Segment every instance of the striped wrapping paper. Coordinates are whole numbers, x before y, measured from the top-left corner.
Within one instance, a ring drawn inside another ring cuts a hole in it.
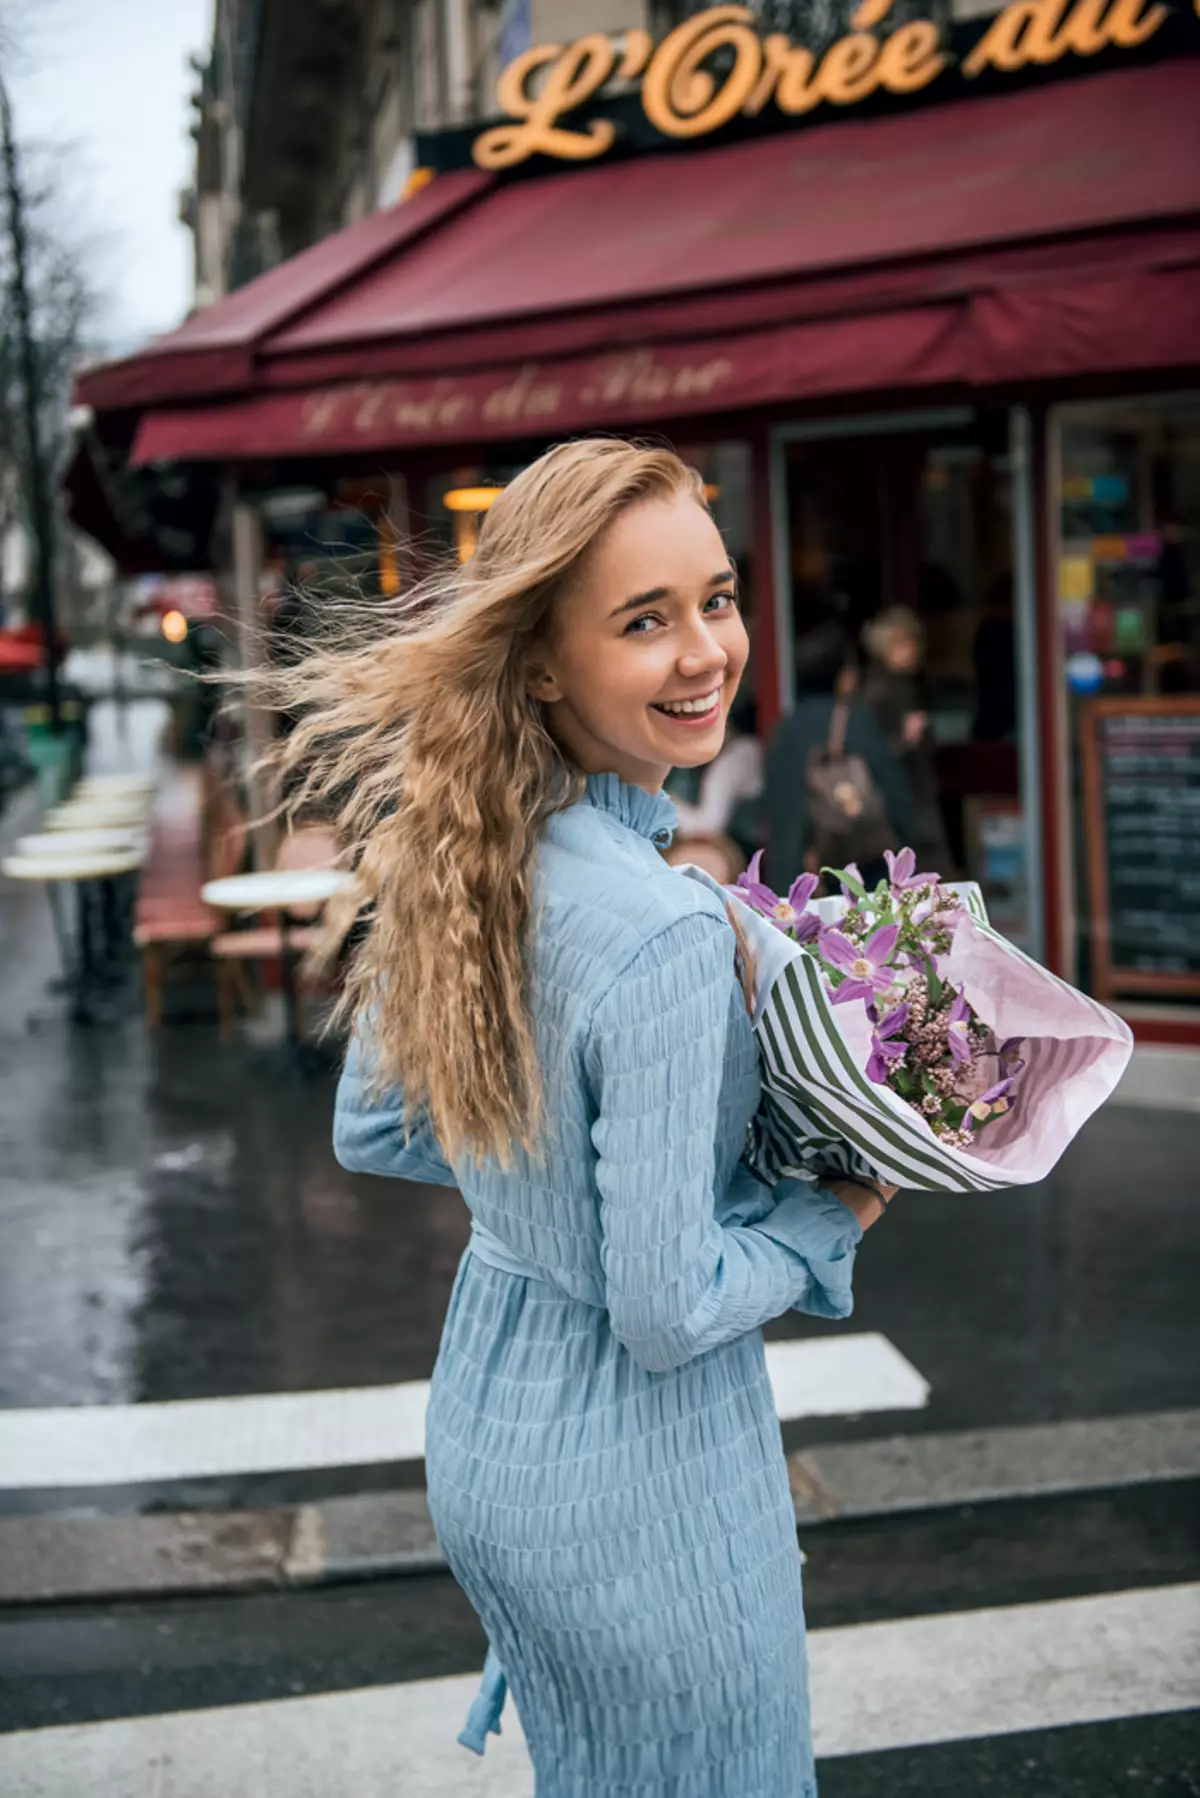
[[[871,1082],[865,1073],[871,1028],[863,1004],[833,1005],[819,964],[767,920],[729,895],[710,875],[691,866],[680,871],[702,882],[735,907],[756,964],[752,1021],[760,1053],[764,1094],[747,1159],[767,1182],[833,1171],[852,1176],[869,1171],[888,1184],[927,1190],[983,1193],[1043,1179],[1085,1122],[1113,1092],[1132,1054],[1132,1034],[1122,1019],[1044,969],[992,929],[977,886],[954,886],[967,907],[941,971],[1000,1040],[1022,1037],[1024,1061],[1013,1110],[980,1133],[978,1150],[966,1151],[941,1144],[924,1119],[889,1088]],[[815,902],[824,924],[836,923],[847,903],[838,897]]]

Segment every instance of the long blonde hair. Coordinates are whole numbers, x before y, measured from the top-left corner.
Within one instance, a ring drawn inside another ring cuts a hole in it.
[[[294,812],[317,803],[331,813],[357,879],[350,909],[366,906],[368,927],[350,956],[341,1015],[369,1028],[371,1077],[379,1090],[400,1084],[410,1120],[425,1111],[449,1159],[493,1156],[510,1165],[515,1145],[534,1150],[541,1120],[541,1083],[529,1006],[529,957],[534,849],[546,818],[579,797],[583,784],[550,735],[543,706],[529,692],[530,653],[552,633],[556,606],[583,554],[619,511],[636,500],[687,492],[704,505],[702,478],[669,450],[612,439],[586,439],[552,448],[513,480],[487,513],[473,560],[424,581],[405,598],[372,608],[367,632],[356,620],[356,641],[313,650],[269,683],[273,699],[297,720],[280,753]]]

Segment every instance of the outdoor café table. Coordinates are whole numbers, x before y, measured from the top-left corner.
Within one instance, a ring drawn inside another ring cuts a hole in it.
[[[93,887],[112,895],[114,881],[136,872],[143,858],[138,851],[101,853],[80,851],[73,855],[12,855],[0,863],[0,872],[11,879],[45,884],[64,966],[64,986],[70,997],[71,1021],[97,1022],[96,1000],[107,970],[98,954],[89,895]],[[63,884],[75,885],[77,896],[77,936],[73,946],[57,903],[57,888]],[[113,916],[109,907],[103,907],[108,918]]]
[[[352,877],[346,872],[330,868],[282,869],[236,875],[210,881],[201,888],[201,898],[210,906],[233,913],[262,911],[276,915],[280,937],[280,966],[288,1046],[297,1060],[302,1062],[304,1047],[301,1031],[298,995],[295,976],[296,957],[288,937],[292,907],[322,904],[351,884]]]
[[[150,818],[150,807],[138,801],[81,801],[65,802],[50,809],[42,820],[46,830],[82,829],[145,826]]]
[[[151,794],[156,791],[158,783],[153,777],[131,775],[112,774],[83,776],[76,783],[73,791],[77,793],[124,793]]]
[[[29,835],[17,839],[14,852],[19,856],[70,856],[86,853],[110,854],[127,852],[143,855],[144,832],[139,825],[54,831]]]

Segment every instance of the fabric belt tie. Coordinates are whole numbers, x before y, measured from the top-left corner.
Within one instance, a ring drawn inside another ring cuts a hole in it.
[[[507,1694],[507,1680],[495,1650],[489,1645],[479,1691],[470,1708],[465,1726],[457,1738],[458,1743],[480,1756],[485,1753],[486,1738],[489,1733],[501,1734],[501,1717]]]
[[[478,1258],[494,1268],[522,1277],[537,1280],[547,1285],[545,1274],[527,1258],[515,1251],[476,1221],[472,1223],[468,1247]]]

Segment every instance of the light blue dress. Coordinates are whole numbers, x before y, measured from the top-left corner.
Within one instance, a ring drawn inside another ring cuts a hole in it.
[[[432,1384],[425,1451],[430,1508],[448,1563],[484,1622],[491,1645],[483,1685],[459,1740],[481,1752],[510,1686],[529,1745],[539,1798],[812,1798],[814,1786],[799,1556],[792,1503],[759,1326],[793,1308],[836,1319],[849,1315],[857,1220],[832,1195],[797,1184],[765,1189],[738,1162],[759,1092],[755,1047],[734,973],[734,938],[716,895],[670,869],[657,853],[675,822],[671,802],[604,774],[589,778],[585,799],[550,820],[541,846],[531,989],[547,1109],[543,1159],[520,1155],[515,1168],[448,1166],[426,1125],[403,1142],[398,1096],[370,1104],[354,1048],[339,1088],[334,1150],[347,1168],[459,1185],[473,1216],[472,1237],[457,1274]]]

